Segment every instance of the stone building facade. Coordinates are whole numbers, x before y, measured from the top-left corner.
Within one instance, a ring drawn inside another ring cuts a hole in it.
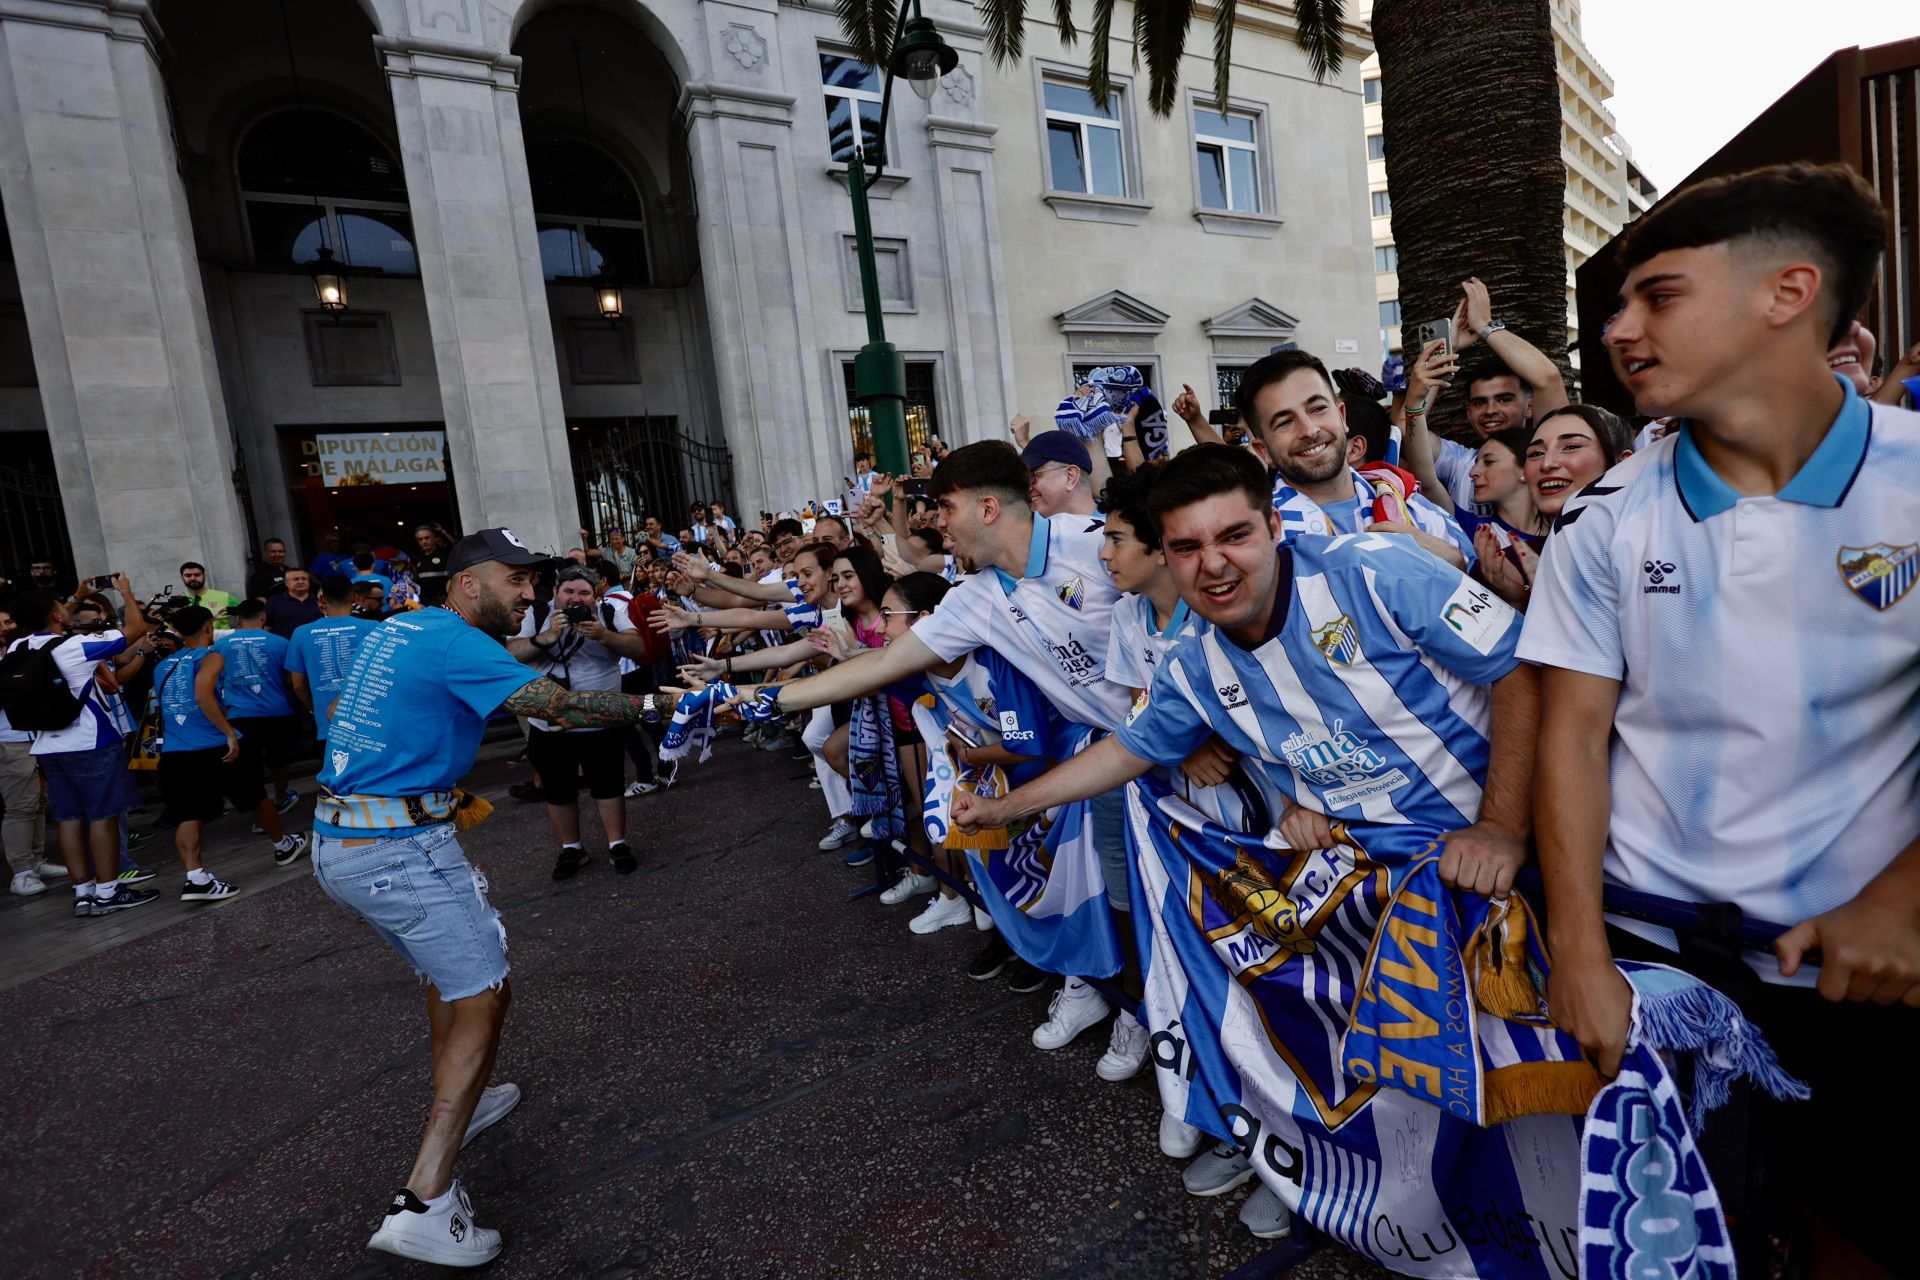
[[[402,540],[416,519],[513,526],[529,544],[558,547],[647,509],[678,525],[689,500],[723,496],[744,517],[837,491],[863,426],[850,394],[851,357],[865,339],[842,156],[878,118],[877,79],[846,57],[830,3],[811,0],[0,0],[0,464],[0,573],[55,544],[80,574],[121,568],[158,587],[188,558],[235,585],[262,536],[286,537],[298,562],[335,526],[355,540]],[[927,101],[896,93],[873,211],[888,335],[907,356],[912,427],[956,443],[1001,436],[1016,410],[1043,420],[1082,366],[1134,360],[1171,393],[1191,381],[1209,407],[1225,402],[1237,370],[1278,340],[1298,340],[1336,363],[1372,364],[1373,307],[1357,27],[1345,76],[1315,84],[1279,7],[1242,4],[1230,111],[1218,115],[1190,88],[1170,117],[1153,117],[1128,76],[1105,107],[1086,97],[1075,53],[1036,23],[1020,65],[994,67],[970,5],[927,0],[961,63]],[[347,309],[322,310],[309,270],[320,247],[347,266]],[[603,319],[595,284],[620,287],[622,318]],[[1191,57],[1184,80],[1210,85],[1210,65]]]

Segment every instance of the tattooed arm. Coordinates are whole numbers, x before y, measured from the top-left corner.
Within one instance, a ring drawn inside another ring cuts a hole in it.
[[[502,706],[510,712],[543,720],[560,728],[587,728],[630,724],[640,719],[652,695],[629,695],[614,691],[570,691],[548,678],[542,677],[534,680],[506,699]]]

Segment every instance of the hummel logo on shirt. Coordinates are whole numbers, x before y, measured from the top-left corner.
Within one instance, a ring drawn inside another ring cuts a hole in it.
[[[1646,575],[1647,585],[1642,589],[1645,594],[1679,594],[1682,588],[1676,583],[1668,583],[1667,579],[1676,575],[1676,565],[1670,562],[1656,558],[1645,561],[1642,572]]]

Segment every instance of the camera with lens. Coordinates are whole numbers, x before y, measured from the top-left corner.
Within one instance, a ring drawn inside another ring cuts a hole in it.
[[[164,627],[172,616],[193,603],[190,598],[174,594],[174,587],[168,586],[149,598],[141,607],[142,615],[149,624],[156,627]]]
[[[593,616],[593,609],[591,605],[582,603],[574,603],[563,606],[560,611],[565,616],[575,625],[589,621]]]

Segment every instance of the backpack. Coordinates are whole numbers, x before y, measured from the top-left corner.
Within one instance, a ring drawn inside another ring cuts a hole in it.
[[[77,721],[85,705],[86,685],[76,694],[59,665],[53,652],[70,637],[64,636],[38,648],[22,640],[0,658],[0,710],[15,730],[42,732],[64,729]]]

